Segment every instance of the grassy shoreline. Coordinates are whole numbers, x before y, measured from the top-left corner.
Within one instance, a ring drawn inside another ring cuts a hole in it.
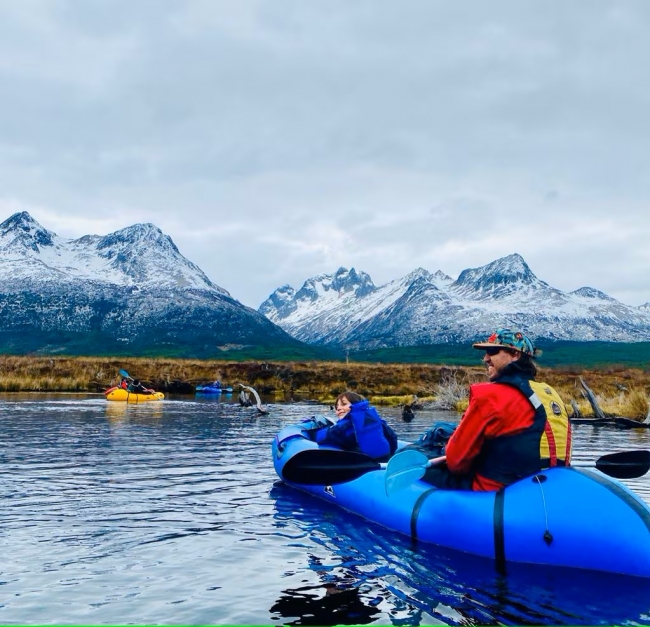
[[[304,361],[284,362],[205,360],[187,359],[42,356],[20,356],[0,355],[0,391],[101,392],[119,381],[118,369],[124,369],[150,387],[168,393],[193,394],[196,385],[217,379],[235,388],[239,384],[249,385],[280,400],[290,400],[294,395],[327,402],[346,389],[356,390],[377,404],[399,404],[416,395],[421,398],[436,398],[445,384],[452,380],[461,389],[472,383],[485,380],[485,370],[477,360],[475,366],[452,366],[441,364]],[[568,407],[573,399],[585,416],[593,415],[591,407],[581,394],[579,378],[583,378],[595,394],[602,409],[610,414],[643,420],[648,412],[648,378],[646,369],[611,365],[589,369],[574,367],[540,367],[538,380],[546,382],[556,388]],[[457,408],[462,410],[462,400]]]

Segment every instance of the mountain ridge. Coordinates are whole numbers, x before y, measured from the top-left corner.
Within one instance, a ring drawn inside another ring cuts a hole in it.
[[[0,350],[53,353],[74,350],[76,354],[147,353],[206,357],[221,356],[232,347],[259,347],[295,350],[306,357],[312,349],[345,347],[358,350],[468,342],[483,337],[499,326],[516,326],[543,341],[587,341],[641,342],[650,340],[650,302],[638,307],[627,306],[596,288],[586,286],[564,293],[538,278],[517,252],[476,268],[465,268],[455,280],[441,270],[432,273],[421,267],[383,285],[376,285],[368,273],[352,268],[339,267],[333,274],[322,273],[306,280],[298,290],[287,284],[276,289],[256,310],[240,303],[181,254],[171,238],[152,223],[139,223],[105,235],[85,235],[76,239],[65,239],[41,226],[28,212],[18,212],[0,224]]]
[[[368,273],[338,268],[337,275],[364,276],[367,285],[373,285],[361,296],[353,296],[348,289],[344,295],[329,294],[327,299],[314,298],[297,303],[299,291],[283,285],[282,298],[275,291],[257,310],[301,341],[318,345],[345,345],[355,350],[468,342],[484,337],[497,327],[518,327],[536,338],[551,341],[594,341],[599,340],[629,342],[650,340],[650,306],[633,307],[623,304],[599,290],[586,286],[566,293],[539,279],[532,271],[521,255],[513,253],[480,267],[464,269],[455,281],[439,269],[433,274],[421,268],[381,286],[375,286]],[[332,285],[332,275],[322,274],[307,280],[312,294],[319,294],[319,281]]]

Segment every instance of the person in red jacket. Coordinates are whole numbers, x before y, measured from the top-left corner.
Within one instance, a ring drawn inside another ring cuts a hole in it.
[[[496,331],[485,341],[473,344],[473,348],[484,351],[483,361],[487,369],[488,382],[470,385],[469,406],[442,451],[446,456],[446,468],[431,469],[424,477],[438,487],[469,489],[480,491],[496,490],[548,467],[570,465],[571,451],[571,428],[567,411],[557,392],[547,384],[535,382],[537,370],[533,360],[537,352],[529,338],[521,332],[503,328]]]

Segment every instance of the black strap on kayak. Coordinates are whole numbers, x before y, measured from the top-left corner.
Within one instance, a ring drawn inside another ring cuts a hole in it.
[[[581,474],[597,482],[608,489],[627,504],[642,520],[650,532],[650,514],[645,507],[641,504],[632,496],[618,484],[606,478],[595,473],[571,467],[572,470]]]
[[[417,520],[422,506],[425,500],[434,492],[438,490],[438,488],[434,487],[427,490],[420,495],[417,500],[413,508],[411,516],[411,535],[412,539],[417,541]]]
[[[497,572],[501,574],[505,574],[505,566],[506,562],[505,551],[504,520],[505,490],[502,488],[496,492],[495,496],[493,517],[494,533],[494,542],[495,564]]]

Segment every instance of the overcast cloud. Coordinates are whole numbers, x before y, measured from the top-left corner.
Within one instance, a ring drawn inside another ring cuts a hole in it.
[[[420,267],[453,275],[514,252],[521,254],[539,278],[567,292],[588,284],[632,306],[650,301],[650,81],[650,4],[646,2],[561,1],[305,0],[124,0],[0,0],[0,221],[22,209],[63,237],[108,233],[138,222],[152,222],[173,238],[182,253],[240,301],[255,308],[280,284],[300,287],[306,278],[345,266],[368,272],[378,286]]]

